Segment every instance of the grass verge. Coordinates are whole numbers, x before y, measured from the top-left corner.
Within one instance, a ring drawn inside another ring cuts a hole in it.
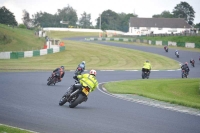
[[[116,82],[112,82],[104,84],[104,86],[109,92],[119,94],[134,94],[154,99],[171,103],[185,106],[200,109],[200,78],[193,78],[189,79],[158,79],[138,80],[132,80]]]
[[[36,133],[31,131],[30,131],[23,129],[13,127],[5,125],[0,124],[0,133]]]

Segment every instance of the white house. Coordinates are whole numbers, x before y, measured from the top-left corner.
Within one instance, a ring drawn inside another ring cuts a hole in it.
[[[155,34],[171,34],[182,33],[186,31],[189,32],[191,31],[189,30],[193,28],[182,18],[141,18],[131,17],[129,21],[129,33],[128,31],[127,35],[138,35]]]

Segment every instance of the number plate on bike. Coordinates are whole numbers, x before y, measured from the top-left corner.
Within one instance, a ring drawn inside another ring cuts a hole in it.
[[[82,91],[86,96],[89,94],[89,93],[86,88],[83,88]]]

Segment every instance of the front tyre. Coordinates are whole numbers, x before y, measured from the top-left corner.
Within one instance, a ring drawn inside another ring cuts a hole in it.
[[[54,84],[55,86],[56,77],[52,77],[54,78],[51,78],[47,84],[48,86],[52,84]]]
[[[59,104],[60,106],[64,105],[67,101],[67,96],[65,95],[60,99]]]

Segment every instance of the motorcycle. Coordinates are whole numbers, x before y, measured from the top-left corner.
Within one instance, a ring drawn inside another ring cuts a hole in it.
[[[179,53],[177,51],[175,54],[177,57],[178,59],[179,57]]]
[[[167,53],[168,51],[168,47],[164,47],[164,49]]]
[[[80,75],[81,75],[81,74],[83,71],[81,67],[79,67],[75,70],[75,74],[74,72],[75,76]]]
[[[87,97],[89,93],[89,88],[87,87],[83,87],[82,85],[75,81],[76,83],[68,88],[67,91],[62,97],[59,102],[60,107],[61,106],[65,104],[67,102],[69,102],[69,107],[71,108],[75,108],[77,105],[87,101]],[[74,88],[78,88],[76,89],[74,91]]]
[[[78,75],[81,75],[83,71],[83,68],[79,67],[75,70],[75,72],[73,78],[77,81],[79,80],[75,77]]]
[[[149,71],[148,73],[145,69],[143,72],[142,70],[142,79],[146,79],[144,78],[148,79],[149,77]]]
[[[53,84],[54,86],[57,82],[58,84],[59,78],[59,74],[57,73],[53,73],[52,76],[47,79],[48,82],[47,83],[48,86]]]
[[[194,61],[190,61],[191,65],[194,67],[195,67],[194,63],[195,65],[195,61],[193,60]]]
[[[187,74],[188,75],[186,71],[184,70],[182,70],[182,78],[187,78]]]

